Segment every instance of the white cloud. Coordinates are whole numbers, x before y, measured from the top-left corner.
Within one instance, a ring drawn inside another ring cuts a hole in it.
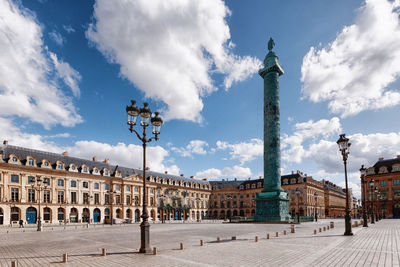
[[[387,89],[389,85],[398,79],[400,72],[400,25],[399,21],[400,9],[400,1],[368,0],[359,10],[354,24],[344,27],[333,42],[319,50],[312,47],[303,59],[301,80],[304,84],[302,90],[304,95],[314,102],[329,101],[329,108],[331,112],[339,114],[343,117],[356,114],[364,110],[373,110],[398,105],[400,101],[400,93],[398,89],[394,90]]]
[[[223,177],[232,177],[241,178],[250,177],[252,173],[251,172],[250,168],[246,168],[239,166],[236,165],[232,167],[226,167],[221,170],[220,169],[212,168],[202,171],[196,173],[196,178],[204,178],[215,179]]]
[[[65,126],[73,126],[82,121],[73,104],[72,99],[63,92],[54,79],[50,78],[53,71],[55,71],[51,63],[47,57],[48,53],[43,47],[42,34],[41,28],[31,13],[20,5],[16,5],[11,1],[7,1],[1,0],[0,5],[0,46],[0,116],[4,117],[17,116],[27,118],[31,121],[39,123],[48,128],[53,125],[58,124]]]
[[[189,144],[185,147],[178,148],[176,147],[171,147],[171,150],[179,154],[183,157],[193,157],[193,154],[202,155],[203,155],[207,154],[206,147],[208,147],[208,143],[204,141],[200,140],[193,140],[189,142]]]
[[[71,25],[63,25],[63,29],[68,33],[72,33],[76,31],[75,30]]]
[[[106,0],[97,0],[94,8],[94,21],[86,33],[87,37],[109,61],[120,65],[120,73],[144,92],[146,97],[162,101],[168,106],[165,112],[165,119],[180,119],[201,122],[202,118],[200,114],[203,108],[202,97],[216,90],[210,75],[214,73],[221,73],[225,75],[224,87],[229,88],[233,82],[242,81],[257,71],[261,62],[257,59],[250,57],[242,57],[232,54],[229,28],[225,18],[230,15],[230,11],[221,0],[211,1],[186,1],[162,0],[148,1],[144,0],[119,2],[119,4]]]
[[[75,97],[79,97],[80,95],[80,89],[78,85],[79,81],[81,80],[81,76],[79,72],[74,69],[67,63],[61,60],[58,60],[57,56],[53,53],[50,52],[49,55],[52,60],[56,70],[58,77],[62,79],[66,85],[67,85],[71,88],[72,92]]]
[[[241,165],[242,165],[246,162],[253,161],[256,157],[264,155],[263,154],[263,140],[259,139],[252,139],[248,142],[243,142],[235,144],[231,144],[227,142],[223,141],[217,141],[216,145],[218,150],[226,150],[226,149],[230,150],[231,159],[239,159]]]
[[[49,34],[50,37],[57,45],[62,46],[64,44],[65,40],[63,36],[58,32],[56,30],[52,30]]]
[[[286,134],[283,135],[281,143],[282,155],[282,159],[288,162],[293,162],[300,163],[306,155],[306,151],[304,147],[304,142],[308,140],[316,140],[322,137],[326,138],[334,134],[338,134],[341,130],[341,126],[339,118],[335,117],[329,120],[323,119],[315,122],[311,120],[303,123],[296,123],[295,127],[295,131],[293,135],[289,136]]]

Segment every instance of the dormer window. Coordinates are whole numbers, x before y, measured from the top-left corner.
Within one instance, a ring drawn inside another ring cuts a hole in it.
[[[96,168],[94,168],[93,171],[94,174],[98,174],[99,172],[100,171]]]
[[[109,176],[109,172],[106,168],[104,171],[104,176]]]
[[[12,159],[13,162],[18,162],[18,158],[15,156],[13,156]]]
[[[291,180],[291,184],[296,184],[297,182],[296,178],[292,178]]]
[[[76,169],[75,165],[71,165],[70,168],[72,171],[75,171]]]
[[[242,185],[240,185],[239,189],[244,189],[244,186]]]
[[[382,167],[379,169],[379,173],[386,173],[386,167]]]
[[[83,168],[83,172],[86,173],[88,172],[88,170],[87,166],[84,166]]]
[[[29,158],[28,161],[28,165],[30,166],[34,166],[34,160],[31,158]]]
[[[62,170],[63,168],[63,164],[62,163],[58,163],[57,165],[57,169]]]
[[[43,165],[47,167],[49,166],[49,162],[48,161],[44,161]]]
[[[396,172],[399,171],[399,166],[395,165],[397,166],[393,166],[392,171],[392,172]]]
[[[252,183],[251,188],[256,188],[256,186],[257,185],[253,184]]]

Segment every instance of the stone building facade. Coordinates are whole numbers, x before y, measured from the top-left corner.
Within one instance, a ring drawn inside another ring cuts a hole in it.
[[[396,158],[390,159],[379,158],[379,160],[371,167],[367,168],[364,187],[362,191],[365,195],[367,211],[371,212],[373,200],[374,214],[380,214],[387,218],[400,218],[400,154]],[[374,183],[371,183],[372,179]]]
[[[143,184],[142,171],[110,164],[107,160],[99,161],[94,156],[92,161],[68,156],[68,153],[59,154],[13,146],[4,141],[0,149],[0,225],[18,224],[21,219],[30,224],[36,223],[38,216],[40,197],[40,207],[41,217],[44,224],[130,222],[139,221],[142,213],[142,204]],[[206,218],[211,191],[210,185],[208,181],[148,171],[147,176],[148,213],[151,221],[157,221],[163,218],[167,220],[200,220]],[[47,186],[42,182],[40,188],[40,196],[37,182],[38,178],[46,182]]]
[[[315,212],[319,218],[324,217],[335,217],[344,215],[345,207],[345,193],[342,188],[328,181],[318,181],[297,170],[298,172],[282,176],[281,181],[282,188],[288,193],[290,198],[289,207],[289,211],[292,216],[296,216],[298,213],[302,216],[315,216]],[[210,181],[212,188],[210,199],[209,214],[212,218],[223,219],[230,218],[230,216],[254,216],[256,209],[254,198],[256,194],[263,190],[263,179],[234,180]]]

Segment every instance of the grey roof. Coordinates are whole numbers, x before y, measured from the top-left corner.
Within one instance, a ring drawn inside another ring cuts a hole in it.
[[[212,187],[217,186],[219,190],[227,186],[231,186],[237,188],[242,184],[243,180],[235,180],[227,181],[223,180],[225,181],[211,181],[209,182]]]
[[[101,170],[105,168],[109,169],[113,176],[116,170],[118,170],[121,172],[123,178],[133,175],[137,174],[142,175],[143,171],[141,170],[114,165],[104,162],[100,161],[96,161],[84,159],[68,156],[61,154],[49,152],[32,149],[9,145],[8,144],[0,146],[0,150],[3,154],[3,160],[7,161],[12,154],[19,156],[22,162],[25,163],[27,156],[31,156],[35,158],[39,167],[43,159],[49,160],[54,168],[57,161],[61,161],[65,163],[66,167],[73,163],[79,167],[85,164],[89,167],[90,171],[95,167]],[[194,183],[207,185],[210,183],[207,181],[187,178],[179,176],[167,174],[160,173],[152,171],[146,171],[146,177],[152,176],[188,182],[194,182]]]

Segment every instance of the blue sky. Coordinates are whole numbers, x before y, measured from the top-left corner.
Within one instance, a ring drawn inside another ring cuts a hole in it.
[[[150,145],[148,152],[148,166],[153,170],[211,179],[259,177],[263,175],[262,143],[263,125],[263,82],[257,72],[267,52],[267,42],[270,36],[276,41],[275,51],[286,73],[280,79],[282,174],[300,170],[318,179],[327,179],[343,186],[343,165],[335,142],[340,133],[346,133],[353,143],[349,161],[350,181],[354,191],[359,192],[358,170],[361,164],[372,165],[380,157],[390,158],[400,154],[400,137],[398,118],[400,107],[400,50],[399,1],[370,0],[310,1],[232,1],[50,1],[16,1],[0,0],[0,136],[11,144],[58,152],[68,151],[72,155],[85,158],[96,156],[100,159],[109,158],[110,162],[137,168],[142,165],[141,146],[136,136],[130,134],[126,125],[125,107],[133,98],[141,105],[146,100],[153,111],[159,110],[165,119],[159,141]]]

